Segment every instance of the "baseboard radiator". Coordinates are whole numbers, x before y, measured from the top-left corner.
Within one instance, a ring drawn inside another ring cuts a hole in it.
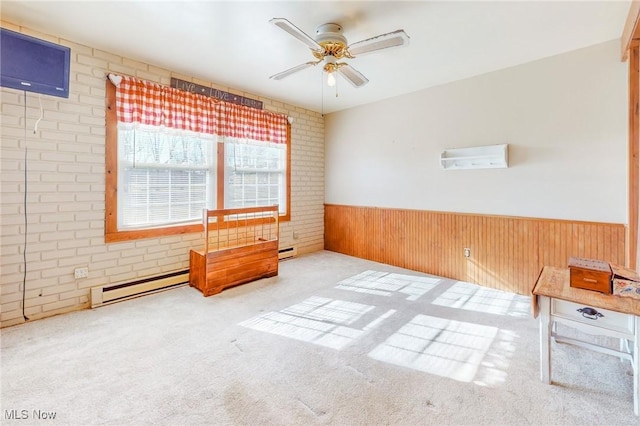
[[[91,288],[91,307],[93,308],[152,293],[165,290],[183,285],[188,284],[189,280],[189,269],[133,281],[125,283],[111,284]],[[297,247],[293,246],[285,248],[279,250],[278,256],[279,260],[286,260],[297,256]]]
[[[278,259],[280,260],[284,260],[292,258],[297,256],[297,247],[293,246],[292,247],[288,247],[280,249],[278,255]]]
[[[153,293],[188,284],[189,280],[189,270],[187,269],[166,274],[137,280],[125,283],[113,284],[91,288],[91,307],[93,308]]]

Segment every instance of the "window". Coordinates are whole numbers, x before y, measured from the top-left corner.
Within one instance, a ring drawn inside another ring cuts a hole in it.
[[[214,138],[209,135],[200,135],[171,129],[139,128],[121,123],[118,127],[118,204],[118,229],[128,229],[193,222],[201,219],[203,208],[213,209],[213,192],[216,174],[214,147]]]
[[[290,133],[286,117],[261,110],[250,111],[206,98],[129,77],[123,77],[129,86],[124,89],[107,81],[106,199],[105,240],[111,242],[196,232],[201,232],[202,210],[259,206],[278,204],[282,220],[289,220]],[[131,97],[131,105],[126,98],[124,107],[120,97]],[[183,112],[198,111],[191,116]],[[225,109],[220,112],[211,108]]]
[[[271,144],[255,141],[242,141],[228,137],[225,142],[224,203],[224,208],[235,208],[274,205],[279,205],[280,214],[286,214],[286,144]]]

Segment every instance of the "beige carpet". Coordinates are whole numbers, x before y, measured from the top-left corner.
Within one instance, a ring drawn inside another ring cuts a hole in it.
[[[553,386],[539,381],[538,323],[530,316],[530,299],[328,252],[320,252],[280,263],[280,276],[229,289],[208,299],[188,286],[100,308],[55,317],[2,330],[1,424],[58,424],[65,425],[120,424],[188,425],[192,424],[303,425],[315,424],[470,425],[570,424],[575,425],[640,425],[633,412],[631,367],[616,358],[561,344],[553,344]],[[39,421],[37,414],[56,418]]]

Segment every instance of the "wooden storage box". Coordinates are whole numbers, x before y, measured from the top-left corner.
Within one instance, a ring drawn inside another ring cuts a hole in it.
[[[278,272],[279,230],[279,219],[278,206],[216,210],[204,210],[203,215],[203,224],[205,233],[204,250],[190,250],[190,285],[198,289],[206,296],[217,294],[226,288],[263,278],[276,276]]]
[[[604,261],[572,257],[569,259],[570,279],[570,285],[571,287],[597,291],[606,294],[612,294],[612,271],[609,263]]]
[[[610,264],[613,273],[612,286],[613,294],[618,296],[629,297],[637,299],[640,299],[640,275],[634,270],[613,263]]]

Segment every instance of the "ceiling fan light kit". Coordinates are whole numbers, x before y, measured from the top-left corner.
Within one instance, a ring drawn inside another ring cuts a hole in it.
[[[385,49],[407,45],[409,41],[408,35],[402,30],[397,30],[393,32],[366,39],[349,45],[346,38],[342,33],[343,29],[341,25],[334,23],[328,23],[317,26],[316,37],[313,39],[286,19],[282,18],[274,18],[269,21],[285,31],[308,46],[316,60],[302,64],[271,76],[271,79],[280,80],[299,71],[323,62],[323,71],[327,73],[327,83],[330,87],[335,85],[335,72],[339,74],[357,89],[370,81],[362,74],[346,62],[337,62],[343,59],[354,59],[356,56]]]
[[[324,64],[323,70],[327,73],[327,84],[331,87],[335,86],[336,82],[334,74],[338,68],[337,60],[335,56],[331,55],[328,55],[324,57],[325,66]]]
[[[327,81],[328,86],[333,87],[335,86],[336,82],[333,72],[328,72]]]

